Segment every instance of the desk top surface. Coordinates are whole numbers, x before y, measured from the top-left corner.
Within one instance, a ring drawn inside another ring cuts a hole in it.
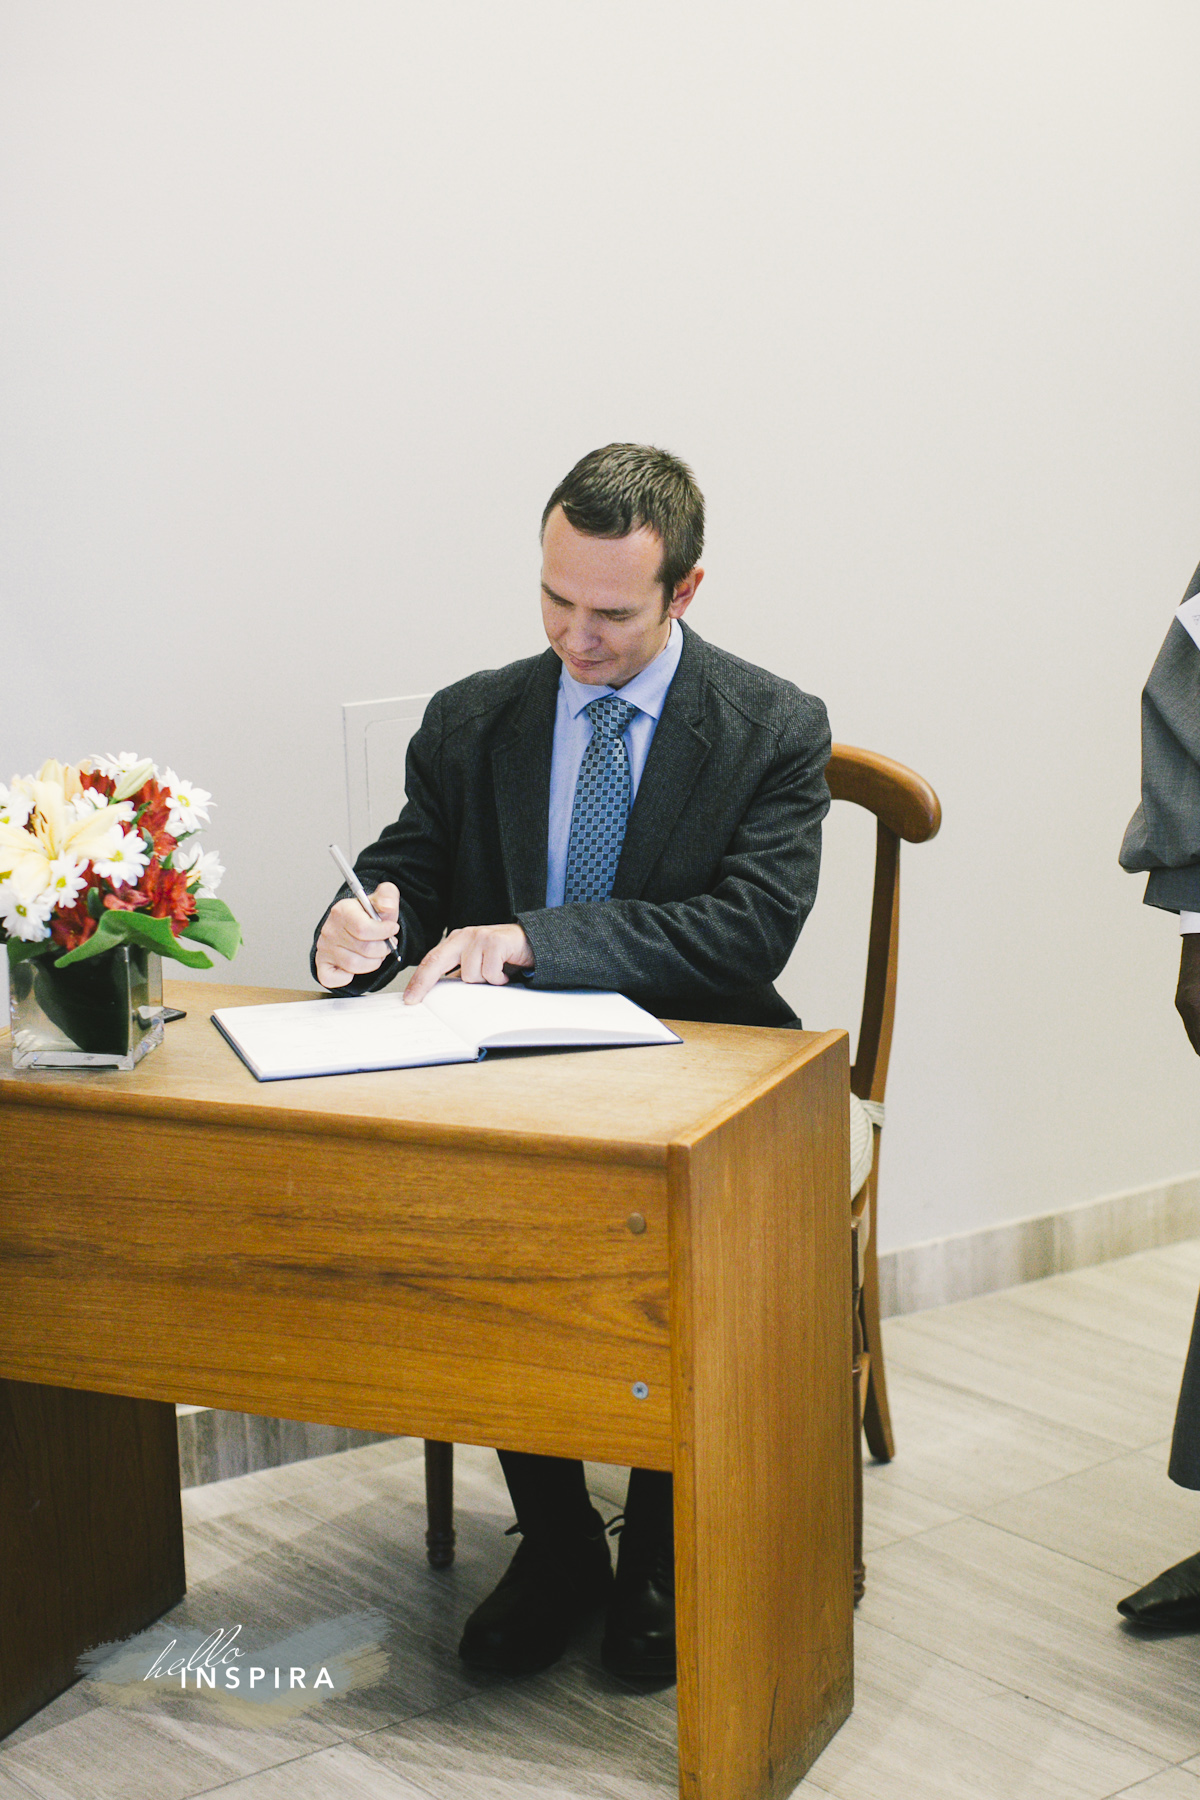
[[[669,1144],[700,1137],[723,1116],[844,1035],[688,1022],[677,1024],[683,1044],[640,1048],[490,1055],[483,1062],[259,1083],[213,1026],[209,1016],[216,1007],[314,998],[314,993],[181,981],[165,983],[166,1002],[187,1009],[187,1019],[167,1025],[165,1041],[132,1071],[17,1071],[12,1068],[8,1037],[0,1035],[0,1103],[203,1122],[297,1132],[496,1147],[662,1163]]]

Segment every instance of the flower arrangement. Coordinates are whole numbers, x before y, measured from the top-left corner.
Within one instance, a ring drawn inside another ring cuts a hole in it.
[[[195,836],[207,821],[211,795],[130,752],[114,758],[94,758],[72,766],[48,760],[36,775],[0,785],[0,940],[6,941],[10,964],[56,953],[53,967],[62,968],[130,943],[200,969],[213,966],[202,945],[232,959],[242,939],[238,922],[214,893],[224,872],[215,852],[202,853]]]

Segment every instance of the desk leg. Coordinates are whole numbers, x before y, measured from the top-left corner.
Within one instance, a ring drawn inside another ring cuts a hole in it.
[[[683,1800],[759,1800],[789,1794],[851,1709],[852,1700],[852,1564],[853,1486],[846,1056],[839,1038],[700,1140],[670,1147],[672,1319],[680,1789]]]
[[[0,1383],[0,1737],[43,1706],[76,1680],[76,1659],[83,1650],[143,1629],[184,1595],[185,1579],[175,1406],[8,1380]]]

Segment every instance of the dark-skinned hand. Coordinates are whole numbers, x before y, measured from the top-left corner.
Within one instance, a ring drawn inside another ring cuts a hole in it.
[[[1183,934],[1180,971],[1175,1003],[1193,1048],[1200,1056],[1200,933],[1193,932]]]

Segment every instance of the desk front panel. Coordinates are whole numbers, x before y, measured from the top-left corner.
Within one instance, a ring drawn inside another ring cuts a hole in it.
[[[445,1439],[666,1468],[671,1466],[666,1167],[330,1136],[31,1107],[6,1109],[0,1188],[0,1375],[22,1380]],[[636,1213],[647,1227],[635,1235],[627,1221]]]

